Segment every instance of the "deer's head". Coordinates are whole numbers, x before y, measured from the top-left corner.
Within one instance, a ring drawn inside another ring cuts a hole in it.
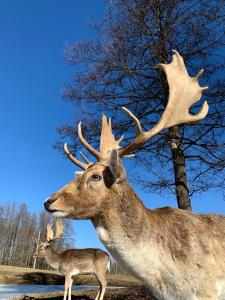
[[[47,225],[47,235],[46,240],[45,242],[39,241],[41,242],[36,241],[38,247],[37,248],[37,252],[36,250],[32,257],[39,257],[43,258],[47,256],[47,252],[52,242],[61,237],[61,236],[63,232],[63,224],[61,219],[57,218],[55,224],[55,233],[54,233],[50,224]]]
[[[92,155],[96,157],[97,161],[95,164],[88,161],[86,157],[82,154],[85,163],[82,162],[75,158],[68,149],[65,143],[64,150],[71,161],[84,170],[84,172],[71,182],[47,199],[45,203],[45,209],[56,216],[70,217],[76,219],[88,219],[92,218],[106,209],[115,205],[119,198],[118,196],[121,192],[125,178],[125,172],[120,158],[131,155],[136,150],[161,131],[166,128],[185,123],[192,123],[202,119],[207,115],[208,109],[207,101],[204,103],[200,112],[194,116],[189,113],[190,107],[201,98],[202,91],[208,87],[200,87],[198,83],[199,78],[203,72],[203,69],[194,77],[190,77],[187,72],[183,59],[178,52],[174,51],[171,64],[159,64],[158,67],[162,69],[166,74],[169,87],[169,97],[166,108],[160,120],[151,130],[144,132],[140,122],[127,108],[122,108],[136,124],[137,136],[131,143],[123,147],[119,145],[123,137],[117,141],[112,133],[111,120],[107,121],[106,117],[103,114],[102,121],[102,129],[100,143],[100,152],[96,151],[85,139],[82,134],[81,123],[78,126],[78,135],[82,143]]]
[[[38,248],[33,255],[33,257],[37,257],[42,258],[46,257],[47,253],[47,249],[49,248],[49,243],[45,242],[41,242],[38,244]]]
[[[45,203],[45,208],[56,216],[69,217],[79,219],[88,219],[93,217],[104,209],[113,205],[114,203],[115,194],[125,179],[126,175],[118,154],[120,140],[116,141],[112,133],[110,119],[109,123],[104,115],[102,118],[102,130],[101,137],[100,152],[98,152],[91,147],[85,140],[81,131],[81,125],[80,123],[78,133],[81,140],[86,147],[92,154],[96,156],[97,160],[95,164],[88,161],[86,157],[82,154],[82,156],[86,163],[83,163],[77,160],[69,151],[66,144],[64,145],[64,149],[71,161],[83,169],[85,171],[79,174],[78,174],[76,178],[60,190],[53,194]]]

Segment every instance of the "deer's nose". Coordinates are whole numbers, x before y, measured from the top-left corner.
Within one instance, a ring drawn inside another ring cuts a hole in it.
[[[44,205],[45,209],[48,210],[49,210],[50,205],[56,201],[58,199],[56,198],[49,198],[45,201]]]

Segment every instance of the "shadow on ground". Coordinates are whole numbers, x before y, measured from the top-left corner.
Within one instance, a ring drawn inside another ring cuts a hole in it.
[[[46,285],[56,284],[63,285],[64,283],[64,276],[59,275],[55,274],[50,274],[42,272],[33,272],[31,273],[25,273],[21,275],[23,283],[26,284],[35,284]]]
[[[127,288],[121,289],[117,288],[113,289],[108,289],[104,297],[104,300],[157,300],[143,287],[130,287],[132,288]],[[94,300],[96,296],[96,291],[92,290],[86,291],[88,290],[84,291],[80,291],[74,292],[73,291],[72,300]],[[34,297],[22,297],[18,299],[20,300],[63,300],[63,295],[62,293],[58,294],[44,295],[34,295]]]
[[[51,300],[62,300],[63,298],[63,296],[59,296],[48,298],[37,298],[26,296],[20,299],[23,300],[46,300],[44,299],[48,300],[46,299]],[[71,300],[93,300],[94,298],[86,296],[81,296],[83,297],[77,296],[71,296]]]

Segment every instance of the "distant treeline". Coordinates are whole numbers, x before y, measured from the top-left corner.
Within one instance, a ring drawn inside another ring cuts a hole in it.
[[[54,219],[51,215],[44,211],[37,213],[30,213],[25,203],[18,206],[18,205],[14,203],[4,205],[0,205],[0,264],[27,267],[33,267],[34,260],[32,256],[36,248],[36,241],[39,235],[42,241],[46,241],[46,227],[48,223],[54,224]],[[64,221],[64,234],[62,238],[54,243],[54,248],[58,251],[66,248],[70,248],[74,246],[74,238],[75,234],[70,220],[66,219]],[[36,262],[36,268],[46,269],[48,267],[44,260],[39,258]]]

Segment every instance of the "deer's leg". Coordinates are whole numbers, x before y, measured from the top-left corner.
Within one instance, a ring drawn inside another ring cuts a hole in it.
[[[100,288],[99,291],[95,300],[103,300],[103,298],[104,296],[107,283],[107,282],[103,273],[103,276],[102,273],[96,273],[96,276],[100,284]]]
[[[66,276],[65,278],[64,291],[64,296],[63,300],[66,300],[67,296],[67,292],[69,287],[69,281],[70,277]]]
[[[71,276],[69,283],[69,293],[68,300],[71,300],[71,292],[73,281],[72,277]]]
[[[97,273],[94,273],[96,278],[100,285],[96,296],[95,299],[96,300],[100,299],[99,298],[100,293],[102,289],[100,280],[99,279]]]
[[[100,288],[99,287],[97,294],[95,298],[95,300],[98,300],[100,292]]]

